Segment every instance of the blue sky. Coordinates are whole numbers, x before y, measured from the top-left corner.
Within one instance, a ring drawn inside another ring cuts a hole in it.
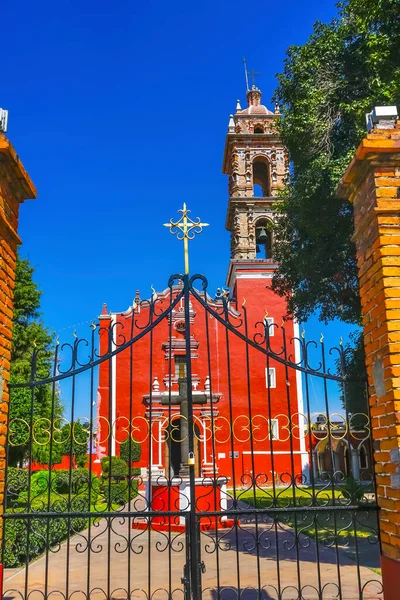
[[[211,225],[191,246],[191,270],[207,274],[211,291],[224,284],[229,258],[229,237],[224,227],[227,204],[227,178],[220,172],[229,113],[234,112],[237,98],[246,101],[242,59],[246,55],[249,67],[262,73],[257,82],[264,94],[264,102],[269,106],[277,72],[281,71],[288,45],[305,43],[316,20],[328,21],[337,13],[332,0],[245,3],[234,0],[205,0],[194,2],[149,0],[145,2],[129,1],[80,0],[55,2],[23,0],[2,6],[2,83],[0,106],[9,110],[8,134],[38,190],[38,199],[21,206],[20,233],[24,243],[22,252],[36,267],[36,278],[43,293],[42,307],[46,324],[56,331],[93,319],[99,314],[103,301],[113,310],[125,310],[139,288],[144,298],[153,286],[164,289],[170,273],[182,269],[182,247],[162,226],[185,201],[194,214]],[[326,331],[328,341],[337,342],[340,332],[337,324]],[[310,324],[310,335],[320,336],[321,324]],[[350,328],[341,326],[344,337]]]

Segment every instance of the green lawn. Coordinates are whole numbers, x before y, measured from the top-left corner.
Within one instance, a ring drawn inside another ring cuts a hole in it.
[[[299,534],[315,538],[328,545],[336,540],[340,543],[356,538],[370,538],[371,541],[376,539],[378,526],[377,513],[373,506],[371,511],[360,510],[356,511],[349,511],[342,508],[338,510],[333,509],[334,505],[344,507],[351,500],[351,493],[345,490],[315,488],[315,494],[311,487],[285,488],[275,488],[275,495],[272,487],[256,489],[255,493],[251,490],[240,491],[236,489],[236,499],[254,507],[268,511],[268,507],[276,509],[268,516],[276,519],[276,523],[284,524],[296,529]],[[303,510],[289,510],[294,507],[305,509]],[[233,489],[227,491],[233,496]],[[353,496],[351,504],[356,503]],[[277,508],[286,509],[277,512]],[[361,503],[365,506],[365,502]]]

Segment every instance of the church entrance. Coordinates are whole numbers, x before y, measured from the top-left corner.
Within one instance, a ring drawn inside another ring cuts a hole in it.
[[[4,569],[3,598],[23,600],[38,597],[71,600],[128,600],[137,596],[147,600],[286,599],[383,598],[379,577],[369,568],[380,554],[373,463],[369,455],[370,419],[366,412],[355,420],[345,408],[338,416],[336,391],[331,397],[332,385],[346,394],[347,377],[343,355],[339,372],[326,365],[329,352],[321,341],[312,345],[304,336],[287,334],[286,323],[278,323],[238,302],[227,292],[210,293],[205,276],[174,276],[170,278],[166,291],[145,300],[137,299],[128,312],[102,316],[86,336],[56,345],[44,368],[37,351],[33,352],[30,380],[9,385],[11,397],[31,407],[29,419],[12,418],[9,424],[5,503],[1,517],[5,540],[2,548]],[[49,417],[36,419],[35,403],[46,401]],[[315,412],[313,389],[319,390],[326,412]],[[56,394],[61,394],[66,409],[63,417],[54,410]],[[364,447],[360,471],[361,452],[353,452],[351,460],[343,458],[345,448],[355,448]],[[20,456],[25,468],[15,468],[14,456]]]
[[[180,472],[182,461],[181,453],[182,447],[181,417],[177,416],[173,418],[171,425],[168,428],[166,433],[165,454],[165,468],[169,470],[169,477],[172,479],[180,476]],[[200,477],[201,473],[201,466],[202,460],[200,444],[200,433],[198,425],[196,423],[194,426],[195,444],[195,454],[198,459],[194,465],[195,477]]]

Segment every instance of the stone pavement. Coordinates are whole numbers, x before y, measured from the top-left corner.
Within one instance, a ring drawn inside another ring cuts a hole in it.
[[[183,586],[181,582],[186,555],[186,542],[184,533],[164,533],[147,530],[131,530],[132,517],[120,515],[108,519],[102,518],[88,530],[75,536],[53,551],[30,564],[28,569],[5,570],[4,600],[19,599],[40,600],[47,597],[53,600],[121,600],[129,597],[155,600],[184,599]],[[236,528],[201,534],[201,557],[207,567],[202,579],[204,600],[232,600],[240,598],[246,600],[259,598],[255,590],[262,589],[265,600],[299,600],[298,589],[302,589],[302,600],[310,600],[339,598],[338,591],[339,577],[343,600],[359,600],[358,580],[364,588],[363,600],[382,600],[379,583],[382,579],[366,566],[358,567],[349,556],[352,550],[326,548],[312,540],[301,539],[298,548],[294,544],[294,531],[283,525],[276,530],[272,523],[259,524],[257,537],[255,522],[249,522]],[[360,555],[363,563],[378,564],[379,556],[378,544],[366,546],[363,539]],[[319,553],[319,568],[315,558]]]

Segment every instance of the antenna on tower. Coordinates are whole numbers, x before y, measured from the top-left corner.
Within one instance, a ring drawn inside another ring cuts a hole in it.
[[[7,110],[0,108],[0,132],[4,132],[3,133],[7,132],[8,120],[8,110]]]
[[[245,75],[246,83],[246,92],[249,91],[248,78],[248,73],[247,68],[246,59],[245,56],[243,60],[244,66]]]

